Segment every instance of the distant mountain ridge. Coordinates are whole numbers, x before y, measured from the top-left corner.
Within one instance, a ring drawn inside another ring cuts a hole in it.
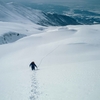
[[[67,4],[67,6],[56,5],[50,4],[40,4],[24,2],[22,3],[15,3],[11,2],[7,3],[4,3],[0,1],[0,21],[9,22],[26,23],[26,24],[29,23],[33,23],[45,26],[57,26],[74,25],[78,25],[80,24],[85,25],[89,25],[100,24],[100,13],[98,12],[87,10],[85,9],[84,11],[84,8],[80,8],[76,9],[77,8],[70,8]]]
[[[46,25],[59,26],[73,25],[79,25],[79,24],[75,19],[68,16],[54,13],[53,14],[49,13],[43,13],[46,19],[40,20],[39,23],[41,25]]]
[[[47,25],[58,26],[73,25],[78,25],[79,23],[73,18],[69,17],[65,15],[54,13],[53,14],[44,12],[39,10],[37,10],[24,6],[12,3],[9,3],[5,4],[1,3],[0,6],[0,10],[1,8],[0,13],[0,21],[10,22],[14,22],[29,23],[35,23],[40,25],[49,26]]]

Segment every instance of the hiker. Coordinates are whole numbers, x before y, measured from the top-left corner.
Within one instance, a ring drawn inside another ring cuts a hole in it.
[[[35,66],[37,68],[36,64],[33,62],[35,61],[31,62],[29,66],[31,66],[31,69],[34,70],[35,70]]]

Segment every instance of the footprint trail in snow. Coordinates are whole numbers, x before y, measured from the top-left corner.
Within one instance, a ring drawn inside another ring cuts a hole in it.
[[[32,80],[31,87],[31,91],[30,100],[37,100],[39,95],[38,86],[38,82],[36,78],[36,71],[33,71],[32,77],[31,80]]]

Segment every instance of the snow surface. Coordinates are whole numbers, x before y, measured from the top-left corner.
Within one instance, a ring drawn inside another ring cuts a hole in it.
[[[84,25],[71,26],[59,27],[47,27],[49,28],[39,26],[34,24],[29,24],[25,25],[25,24],[14,23],[0,22],[0,35],[4,34],[3,33],[11,31],[16,32],[23,34],[27,36],[12,43],[1,45],[0,46],[0,100],[100,100],[100,95],[99,97],[100,91],[100,46],[100,25],[90,25],[92,26]],[[34,60],[38,67],[38,69],[34,71],[31,71],[31,69],[28,65]]]

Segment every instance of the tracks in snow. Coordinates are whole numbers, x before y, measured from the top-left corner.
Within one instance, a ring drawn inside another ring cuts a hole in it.
[[[37,100],[39,96],[38,86],[38,82],[36,78],[36,71],[33,71],[32,77],[31,80],[32,80],[31,87],[31,91],[30,100]]]

